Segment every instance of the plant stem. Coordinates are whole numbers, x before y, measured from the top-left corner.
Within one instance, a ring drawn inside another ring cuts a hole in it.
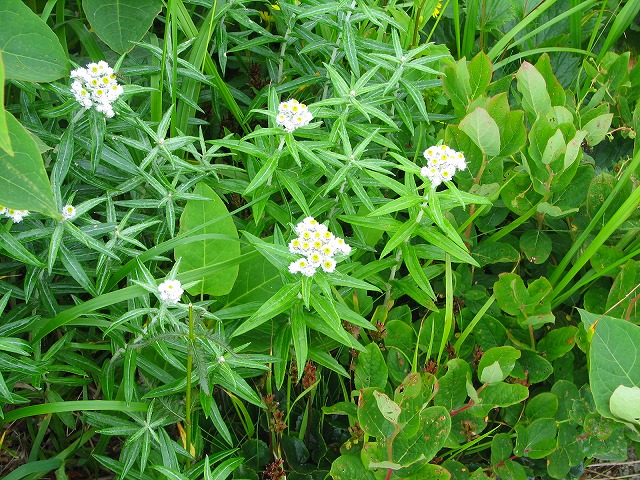
[[[442,334],[442,338],[437,360],[438,365],[446,345],[447,339],[453,327],[453,280],[451,260],[450,254],[446,253],[445,256],[445,311],[444,326],[444,330]]]
[[[193,347],[195,339],[193,313],[193,306],[190,302],[189,307],[189,312],[188,316],[189,320],[189,328],[187,354],[186,379],[186,401],[185,424],[185,449],[191,456],[191,433],[192,429],[191,408],[191,401],[192,385],[191,381],[193,362]],[[190,466],[190,460],[188,456],[186,463],[188,469]]]

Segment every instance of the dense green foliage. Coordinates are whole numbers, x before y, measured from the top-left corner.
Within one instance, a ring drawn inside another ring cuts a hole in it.
[[[640,2],[545,0],[534,7],[520,0],[394,2],[359,1],[136,0],[32,1],[0,0],[0,113],[0,401],[4,425],[0,441],[0,471],[8,480],[111,476],[124,479],[477,479],[579,478],[594,458],[619,461],[640,444],[640,155],[635,136],[640,127],[640,70],[632,53]]]

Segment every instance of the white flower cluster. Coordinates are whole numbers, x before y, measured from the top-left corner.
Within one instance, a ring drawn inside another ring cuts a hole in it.
[[[285,128],[286,132],[291,132],[300,127],[308,125],[313,118],[313,116],[306,105],[301,103],[294,99],[288,101],[279,103],[278,114],[276,118],[277,124]]]
[[[168,304],[173,305],[177,304],[179,302],[184,291],[181,284],[180,280],[166,280],[158,286],[158,290],[159,294],[161,300]]]
[[[334,271],[336,266],[336,261],[334,257],[337,255],[348,255],[351,251],[351,247],[341,238],[337,237],[332,233],[328,229],[325,225],[321,224],[312,217],[306,217],[302,222],[298,223],[295,229],[299,236],[289,243],[289,249],[292,253],[304,255],[305,256],[293,262],[289,266],[289,271],[294,274],[299,273],[309,277],[313,276],[319,267],[325,272],[330,273]]]
[[[445,145],[439,145],[430,147],[424,151],[424,156],[427,161],[427,165],[422,168],[420,174],[430,180],[433,187],[436,187],[444,181],[451,180],[456,171],[461,170],[465,170],[467,165],[464,155],[460,152],[458,152]]]
[[[90,63],[84,68],[78,68],[72,71],[70,75],[73,80],[71,87],[71,91],[74,95],[77,101],[86,109],[92,108],[110,118],[114,116],[112,105],[123,92],[123,87],[117,83],[116,77],[111,67],[104,60],[97,63]]]
[[[23,219],[25,217],[29,215],[29,210],[19,210],[5,207],[0,205],[0,215],[4,215],[11,218],[14,223],[20,223]]]
[[[62,213],[63,220],[69,220],[75,217],[77,213],[75,207],[69,204],[68,204],[63,207],[61,214]]]

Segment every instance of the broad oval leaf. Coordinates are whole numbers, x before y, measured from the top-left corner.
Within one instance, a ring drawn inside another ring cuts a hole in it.
[[[6,78],[22,81],[45,82],[51,82],[69,74],[68,61],[64,51],[57,37],[41,18],[21,1],[9,0],[0,0],[0,19],[2,19],[2,28],[0,28],[0,51],[2,51]]]
[[[240,245],[237,230],[231,217],[225,205],[215,192],[204,183],[199,183],[195,188],[193,194],[209,198],[209,200],[188,200],[180,220],[180,235],[210,222],[211,224],[199,229],[199,233],[223,235],[227,237],[204,240],[178,246],[174,249],[175,259],[180,258],[179,273],[185,272],[199,268],[234,259],[240,256]],[[214,273],[202,278],[202,282],[187,290],[192,295],[203,293],[215,296],[227,295],[232,289],[238,275],[239,266],[235,265],[218,270]]]
[[[625,386],[629,389],[640,388],[640,327],[627,321],[605,316],[603,316],[588,328],[594,333],[589,351],[589,377],[595,403],[598,412],[605,417],[614,417],[609,407],[613,396],[615,406],[620,399],[620,386]],[[584,322],[584,311],[580,311]],[[614,398],[615,391],[619,392]],[[618,411],[618,415],[622,412]]]
[[[83,7],[88,20],[97,35],[112,49],[121,54],[125,53],[133,49],[134,43],[142,39],[151,26],[162,7],[162,0],[83,0]]]
[[[26,129],[7,111],[6,116],[9,137],[15,156],[11,156],[3,150],[0,150],[0,204],[10,208],[40,212],[53,217],[60,217],[61,213],[57,212],[50,183],[45,170],[42,158],[35,142]]]
[[[470,137],[473,142],[478,146],[485,155],[490,156],[495,156],[500,153],[501,145],[500,133],[498,125],[485,109],[478,107],[464,118],[460,123],[459,128]]]

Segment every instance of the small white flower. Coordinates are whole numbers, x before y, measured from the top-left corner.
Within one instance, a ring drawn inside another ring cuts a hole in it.
[[[437,187],[444,181],[448,181],[452,179],[457,170],[466,170],[466,161],[463,153],[457,151],[445,145],[439,145],[427,148],[424,152],[424,156],[427,161],[427,166],[421,168],[420,175],[429,179],[433,188]]]
[[[332,258],[325,258],[321,266],[324,272],[328,273],[332,273],[335,269],[336,265],[336,261]]]
[[[179,302],[184,291],[182,288],[181,282],[178,280],[166,280],[158,286],[158,290],[160,299],[166,303],[175,305]]]
[[[346,243],[343,239],[339,237],[335,237],[332,243],[333,248],[338,252],[343,253],[341,254],[348,255],[351,251],[351,246]]]
[[[226,360],[224,356],[220,356],[218,359],[218,363],[222,363],[226,362]]]
[[[310,254],[307,258],[309,265],[315,268],[320,266],[323,260],[323,258],[319,253],[315,252]]]
[[[123,88],[118,84],[112,68],[104,61],[96,63],[90,63],[84,68],[78,68],[72,71],[70,75],[73,80],[71,87],[71,91],[80,105],[86,109],[93,108],[98,112],[102,113],[109,118],[113,117],[115,113],[112,105],[123,92]]]
[[[291,100],[280,103],[278,107],[278,114],[276,117],[276,123],[284,128],[288,132],[292,132],[298,128],[309,124],[313,118],[313,116],[305,104],[301,103],[294,99],[289,99]]]
[[[2,215],[6,214],[7,210],[7,208],[1,205],[0,206],[0,215]]]
[[[305,268],[301,270],[299,272],[308,277],[312,277],[316,272],[316,268],[311,266],[309,266]]]
[[[26,210],[22,210],[12,209],[10,208],[4,213],[12,219],[14,223],[20,223],[23,219],[25,217],[29,215],[29,212]]]
[[[300,271],[298,265],[297,261],[291,262],[288,268],[289,272],[292,274],[298,273]]]
[[[62,212],[62,216],[64,220],[69,220],[75,217],[77,213],[75,207],[69,204],[68,204],[63,207]]]

